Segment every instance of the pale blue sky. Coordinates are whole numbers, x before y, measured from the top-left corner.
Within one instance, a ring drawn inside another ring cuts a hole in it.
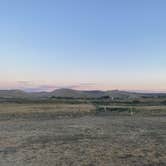
[[[57,87],[70,87],[80,89],[104,89],[155,90],[166,90],[166,9],[166,0],[63,0],[0,0],[0,89],[13,88],[50,90]]]

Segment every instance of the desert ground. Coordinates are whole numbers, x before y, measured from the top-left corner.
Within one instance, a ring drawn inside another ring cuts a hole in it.
[[[105,110],[98,114],[94,105],[88,104],[23,104],[4,103],[0,105],[0,166],[166,166],[166,107],[143,107],[133,108],[138,111],[131,114],[131,112],[123,113],[120,111],[117,113],[105,112]],[[144,110],[143,114],[137,110]],[[149,112],[145,114],[144,113],[149,110]]]

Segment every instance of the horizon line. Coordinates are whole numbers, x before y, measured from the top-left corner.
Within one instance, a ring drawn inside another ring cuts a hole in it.
[[[56,90],[66,89],[67,90],[83,91],[104,91],[102,92],[111,91],[121,91],[135,93],[166,93],[166,90],[145,90],[139,89],[135,90],[129,89],[109,89],[105,90],[95,89],[85,89],[81,90],[83,89],[71,88],[56,88],[52,90],[36,90],[32,88],[31,89],[27,88],[6,88],[4,89],[0,89],[0,91],[6,91],[4,90],[8,91],[17,90],[22,91],[28,93],[35,93],[46,92],[50,93],[48,92],[52,92]]]

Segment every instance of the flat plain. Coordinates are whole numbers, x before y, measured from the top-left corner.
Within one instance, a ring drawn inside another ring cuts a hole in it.
[[[34,104],[20,104],[4,103],[0,105],[0,165],[3,166],[166,166],[166,118],[166,107],[142,107],[134,108],[137,113],[131,115],[130,112],[124,113],[119,112],[115,113],[102,112],[102,115],[95,112],[95,106],[90,104]],[[137,109],[146,111],[151,110],[146,114],[139,113]]]

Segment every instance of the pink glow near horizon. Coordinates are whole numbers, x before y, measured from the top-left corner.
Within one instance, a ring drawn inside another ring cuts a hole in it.
[[[117,86],[109,84],[85,83],[65,84],[55,83],[49,83],[45,84],[39,83],[34,83],[26,81],[20,81],[16,82],[0,82],[0,89],[4,90],[7,89],[21,89],[27,91],[52,91],[56,89],[64,88],[80,90],[113,90],[115,89],[129,91],[146,92],[166,92],[166,89],[163,87],[161,87],[157,89],[152,86],[146,86],[140,85],[137,87],[136,87],[129,85],[124,86],[120,85]]]

